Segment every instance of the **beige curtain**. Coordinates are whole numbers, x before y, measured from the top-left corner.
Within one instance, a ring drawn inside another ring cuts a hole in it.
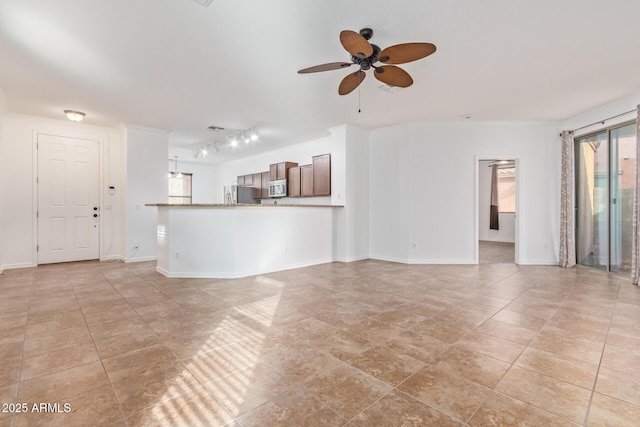
[[[636,132],[636,151],[635,174],[635,187],[633,205],[633,223],[632,246],[632,263],[631,267],[632,271],[632,282],[635,286],[639,284],[640,274],[640,205],[640,104],[637,109]]]
[[[562,159],[561,182],[560,230],[560,249],[559,254],[560,262],[560,266],[567,268],[575,266],[576,262],[575,245],[575,237],[574,186],[574,146],[573,135],[571,131],[562,131]]]
[[[495,230],[499,230],[499,220],[498,191],[497,164],[493,164],[492,167],[491,192],[490,215],[490,229]]]

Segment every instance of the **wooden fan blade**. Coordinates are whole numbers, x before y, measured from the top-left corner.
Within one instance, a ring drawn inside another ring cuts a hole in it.
[[[379,61],[388,64],[401,64],[417,60],[433,54],[436,50],[436,45],[429,43],[405,43],[391,46],[381,51],[379,55],[378,54]]]
[[[340,41],[342,45],[350,54],[354,56],[363,58],[367,58],[373,54],[373,48],[369,42],[363,37],[359,33],[349,30],[345,30],[340,32]]]
[[[382,82],[392,86],[403,87],[407,87],[413,84],[413,80],[407,72],[400,68],[393,65],[389,65],[387,66],[377,67],[374,72],[375,78]]]
[[[298,71],[299,74],[312,73],[326,71],[334,70],[348,67],[354,64],[353,63],[339,62],[334,62],[332,63],[328,63],[315,66],[303,69]]]
[[[359,69],[357,72],[347,75],[341,82],[339,86],[339,90],[338,91],[339,95],[345,95],[351,92],[360,85],[366,76],[365,72]]]

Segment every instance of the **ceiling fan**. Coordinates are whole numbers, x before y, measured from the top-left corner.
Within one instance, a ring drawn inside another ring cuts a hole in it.
[[[348,75],[341,81],[338,91],[339,95],[345,95],[351,92],[359,86],[366,76],[365,71],[373,68],[375,78],[388,85],[405,88],[413,84],[413,80],[409,74],[401,68],[394,65],[373,65],[379,62],[386,64],[402,64],[417,60],[433,54],[436,50],[436,45],[429,43],[407,43],[394,45],[382,50],[377,45],[369,43],[369,39],[373,36],[373,30],[365,27],[358,32],[346,30],[340,32],[340,41],[342,45],[351,55],[351,62],[335,62],[323,64],[299,70],[299,74],[312,73],[346,68],[355,64],[360,67],[357,71]]]

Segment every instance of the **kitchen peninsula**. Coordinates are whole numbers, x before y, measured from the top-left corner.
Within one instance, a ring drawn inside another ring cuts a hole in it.
[[[170,278],[236,278],[328,262],[335,260],[336,216],[340,205],[204,204],[178,205],[159,203],[146,205],[158,207],[157,244],[158,248],[157,271]]]

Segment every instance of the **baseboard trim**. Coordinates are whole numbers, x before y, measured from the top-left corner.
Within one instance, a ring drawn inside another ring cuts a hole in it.
[[[394,262],[398,263],[414,265],[463,265],[478,264],[474,259],[458,259],[454,260],[448,259],[404,259],[392,257],[372,255],[368,258],[383,261]]]
[[[335,262],[340,262],[347,263],[365,260],[370,259],[370,257],[368,256],[358,256],[356,257],[351,257],[343,259],[336,259]]]
[[[4,272],[6,270],[14,269],[29,268],[36,267],[38,266],[31,263],[20,263],[18,264],[9,264],[0,266],[0,273]]]
[[[556,260],[521,260],[516,264],[521,265],[530,265],[534,266],[538,265],[543,266],[558,266],[560,261]]]
[[[146,257],[129,258],[125,258],[122,260],[126,263],[132,263],[150,261],[155,261],[157,260],[157,256],[150,256]]]
[[[114,255],[116,256],[110,256],[101,258],[100,261],[103,262],[116,261],[121,262],[125,262],[125,258],[124,257],[119,255]]]

